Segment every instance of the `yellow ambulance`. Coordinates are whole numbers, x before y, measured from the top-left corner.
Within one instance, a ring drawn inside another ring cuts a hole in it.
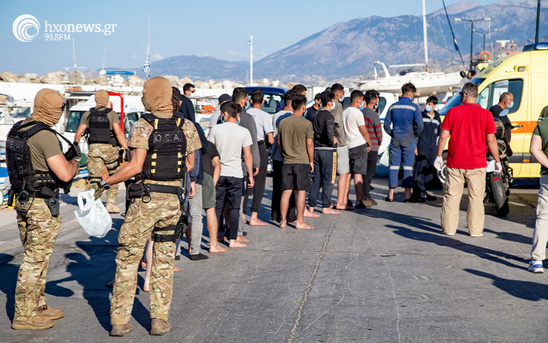
[[[510,55],[495,61],[470,81],[478,84],[479,92],[477,102],[484,108],[488,109],[497,104],[500,96],[504,92],[511,92],[514,97],[514,104],[508,115],[512,125],[517,126],[512,130],[511,145],[514,154],[509,159],[510,165],[513,169],[513,178],[538,178],[540,174],[540,164],[535,161],[529,152],[531,137],[541,111],[548,103],[548,43],[537,43],[525,47],[523,52]],[[444,115],[450,108],[460,104],[460,96],[454,96],[439,113]]]

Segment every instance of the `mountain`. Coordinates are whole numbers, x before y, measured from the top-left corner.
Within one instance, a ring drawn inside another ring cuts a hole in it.
[[[337,78],[361,75],[373,72],[373,63],[378,60],[388,64],[424,63],[422,28],[422,17],[407,15],[388,18],[376,16],[355,19],[335,24],[288,47],[274,53],[256,62],[254,66],[254,75],[256,79],[265,78],[274,78],[284,81],[301,80],[305,77]],[[452,43],[451,33],[444,10],[439,10],[427,15],[428,31],[429,63],[435,69],[465,69],[470,49],[470,22],[455,22],[454,18],[468,18],[475,19],[491,17],[491,21],[478,21],[473,24],[475,29],[487,33],[490,25],[493,44],[498,40],[514,40],[521,48],[525,44],[531,43],[535,36],[536,1],[503,1],[483,7],[476,2],[464,1],[449,6],[448,11],[459,47],[464,59],[464,67]],[[187,76],[193,79],[231,79],[242,80],[246,78],[247,62],[230,62],[216,59],[212,57],[176,56],[152,63],[151,68],[155,75],[172,74],[181,77]],[[548,30],[548,8],[545,4],[542,9],[540,31],[544,36],[545,41]],[[483,49],[483,34],[474,33],[474,52],[477,56]]]

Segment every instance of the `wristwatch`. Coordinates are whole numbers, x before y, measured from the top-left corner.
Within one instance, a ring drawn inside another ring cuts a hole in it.
[[[107,190],[111,188],[111,185],[106,182],[106,180],[103,180],[101,183],[101,187],[105,190]]]

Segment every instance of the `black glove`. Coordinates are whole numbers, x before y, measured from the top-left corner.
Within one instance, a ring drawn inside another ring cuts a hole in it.
[[[72,144],[64,155],[67,161],[70,161],[75,159],[76,158],[80,158],[81,156],[81,151],[79,146],[78,143],[74,142]]]

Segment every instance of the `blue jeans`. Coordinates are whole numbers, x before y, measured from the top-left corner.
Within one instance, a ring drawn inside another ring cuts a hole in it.
[[[389,175],[389,188],[397,188],[398,184],[398,175],[400,167],[403,163],[403,174],[402,187],[407,188],[411,188],[413,184],[413,171],[414,153],[416,145],[416,139],[412,136],[407,137],[393,137],[391,141],[389,149],[390,149],[389,164],[390,168]]]
[[[313,209],[316,205],[320,189],[322,186],[322,202],[323,208],[328,208],[332,205],[331,201],[334,179],[334,174],[336,169],[334,163],[334,157],[335,149],[330,150],[314,149],[314,171],[312,179],[312,187],[309,193],[309,206]]]

